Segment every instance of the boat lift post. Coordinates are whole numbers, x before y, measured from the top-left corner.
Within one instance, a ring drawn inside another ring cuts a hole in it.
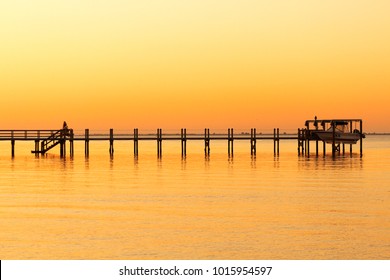
[[[363,154],[363,127],[362,120],[360,120],[360,154],[361,158]]]
[[[331,122],[332,132],[332,157],[336,156],[335,155],[336,150],[335,139],[335,122],[333,121]]]

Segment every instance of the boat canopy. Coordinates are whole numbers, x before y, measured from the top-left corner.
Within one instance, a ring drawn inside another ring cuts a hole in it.
[[[337,127],[339,129],[344,128],[342,129],[346,132],[352,132],[355,130],[361,130],[362,119],[358,119],[317,119],[317,117],[313,118],[315,119],[305,121],[305,125],[308,130],[316,131],[320,130],[325,131],[332,127],[333,126]]]

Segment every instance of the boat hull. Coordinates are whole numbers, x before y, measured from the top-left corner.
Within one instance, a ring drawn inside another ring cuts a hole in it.
[[[356,144],[359,139],[360,141],[361,136],[360,133],[353,133],[335,132],[334,137],[335,144],[336,143]],[[327,131],[319,131],[314,133],[319,137],[319,139],[326,142],[327,143],[333,143],[333,132]]]

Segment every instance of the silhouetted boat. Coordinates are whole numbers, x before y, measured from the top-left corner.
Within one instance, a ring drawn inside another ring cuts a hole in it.
[[[335,121],[334,124],[334,139],[335,143],[337,143],[356,144],[358,140],[362,139],[360,138],[365,138],[365,135],[361,133],[358,129],[356,129],[351,132],[349,130],[349,122],[345,121]],[[316,135],[319,139],[328,143],[332,143],[333,141],[333,127],[331,127],[326,130],[318,130],[311,132]]]

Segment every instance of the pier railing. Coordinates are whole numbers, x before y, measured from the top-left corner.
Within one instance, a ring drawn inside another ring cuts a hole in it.
[[[56,130],[0,130],[0,141],[3,140],[13,140],[11,139],[18,140],[30,140],[43,139],[47,138],[53,134]]]

